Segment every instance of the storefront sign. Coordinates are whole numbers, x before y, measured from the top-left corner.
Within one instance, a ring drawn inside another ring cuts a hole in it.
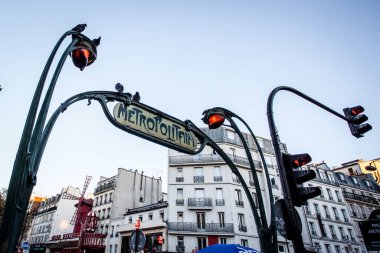
[[[78,233],[67,233],[69,234],[57,235],[52,236],[52,241],[59,240],[63,240],[77,238],[81,235]]]
[[[159,143],[168,143],[190,151],[195,151],[197,147],[197,138],[192,132],[187,130],[184,126],[165,117],[165,116],[156,114],[143,108],[138,107],[134,105],[130,105],[126,106],[122,103],[117,103],[113,111],[114,117],[117,122],[124,127],[128,127]]]

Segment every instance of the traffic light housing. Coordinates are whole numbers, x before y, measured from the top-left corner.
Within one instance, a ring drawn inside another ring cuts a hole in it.
[[[298,169],[302,166],[312,161],[310,155],[306,154],[300,154],[292,155],[282,153],[282,160],[286,175],[286,184],[288,185],[290,197],[294,206],[298,206],[305,205],[308,199],[310,199],[320,195],[322,191],[317,187],[303,187],[302,185],[303,183],[313,179],[316,177],[316,173],[312,170],[308,169],[306,170]]]
[[[352,135],[358,138],[363,137],[363,134],[372,129],[372,127],[369,123],[363,123],[368,120],[368,118],[365,114],[361,114],[364,112],[364,109],[361,105],[349,108],[342,109],[345,115],[348,120],[348,124]]]

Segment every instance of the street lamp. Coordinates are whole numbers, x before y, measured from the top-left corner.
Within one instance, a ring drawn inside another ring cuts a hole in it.
[[[36,183],[36,175],[39,167],[35,165],[41,143],[41,138],[44,128],[49,107],[56,83],[65,61],[68,55],[71,55],[74,65],[82,70],[91,64],[95,61],[97,52],[96,48],[100,42],[100,37],[95,40],[91,40],[80,32],[84,31],[86,24],[80,24],[63,34],[58,41],[52,51],[43,70],[32,100],[26,120],[16,156],[8,189],[8,193],[1,226],[0,231],[0,252],[9,253],[14,252],[32,191]],[[58,63],[45,95],[40,110],[39,106],[46,79],[48,73],[56,53],[63,41],[67,36],[71,36],[72,40],[63,53]]]
[[[340,114],[314,99],[291,87],[285,86],[280,86],[274,89],[273,89],[268,98],[267,105],[267,114],[271,137],[275,152],[277,163],[279,167],[279,172],[284,196],[284,200],[281,200],[282,208],[281,212],[285,213],[286,219],[285,229],[289,239],[293,241],[294,251],[297,253],[311,252],[306,250],[305,251],[301,233],[301,226],[298,214],[294,207],[305,204],[306,200],[316,196],[318,192],[315,192],[314,189],[303,188],[298,188],[295,184],[304,182],[313,178],[313,174],[307,173],[293,170],[292,168],[296,168],[311,160],[310,156],[306,154],[294,155],[285,154],[281,152],[280,144],[280,140],[273,116],[273,103],[275,95],[282,90],[293,93],[306,100],[331,113],[348,123],[352,134],[357,138],[362,137],[365,132],[369,131],[372,127],[368,124],[360,125],[368,119],[365,115],[359,116],[364,110],[364,108],[360,106],[344,109],[345,116]],[[296,160],[298,160],[296,164],[292,163]],[[303,159],[302,157],[306,157],[308,159]]]
[[[226,119],[229,121],[231,129],[232,127],[238,135],[242,143],[247,156],[252,174],[257,196],[260,213],[260,217],[256,217],[258,214],[255,208],[251,206],[256,222],[262,252],[277,252],[277,234],[275,224],[274,203],[272,189],[268,170],[262,150],[256,138],[248,124],[240,117],[234,113],[224,108],[216,107],[215,108],[209,109],[203,112],[204,117],[203,118],[204,123],[208,125],[210,129],[215,129],[223,125]],[[253,159],[246,140],[233,118],[236,118],[242,122],[251,134],[258,149],[262,162],[266,179],[268,192],[269,193],[270,207],[271,219],[269,227],[268,226],[261,192],[261,188],[259,182]],[[247,198],[252,199],[251,193],[246,191]]]

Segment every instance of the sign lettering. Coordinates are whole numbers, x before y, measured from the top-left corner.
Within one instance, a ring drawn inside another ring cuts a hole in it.
[[[124,126],[130,127],[136,131],[146,134],[155,139],[158,139],[181,147],[191,151],[195,151],[197,147],[197,139],[195,135],[190,131],[186,130],[185,127],[159,115],[155,115],[155,114],[145,109],[132,105],[126,106],[122,103],[117,103],[113,111],[114,116],[116,121],[120,124]]]

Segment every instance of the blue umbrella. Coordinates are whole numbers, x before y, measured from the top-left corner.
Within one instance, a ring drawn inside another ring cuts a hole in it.
[[[212,245],[207,247],[202,249],[202,250],[197,251],[197,253],[260,253],[260,252],[254,249],[238,245],[234,244],[214,244]]]

